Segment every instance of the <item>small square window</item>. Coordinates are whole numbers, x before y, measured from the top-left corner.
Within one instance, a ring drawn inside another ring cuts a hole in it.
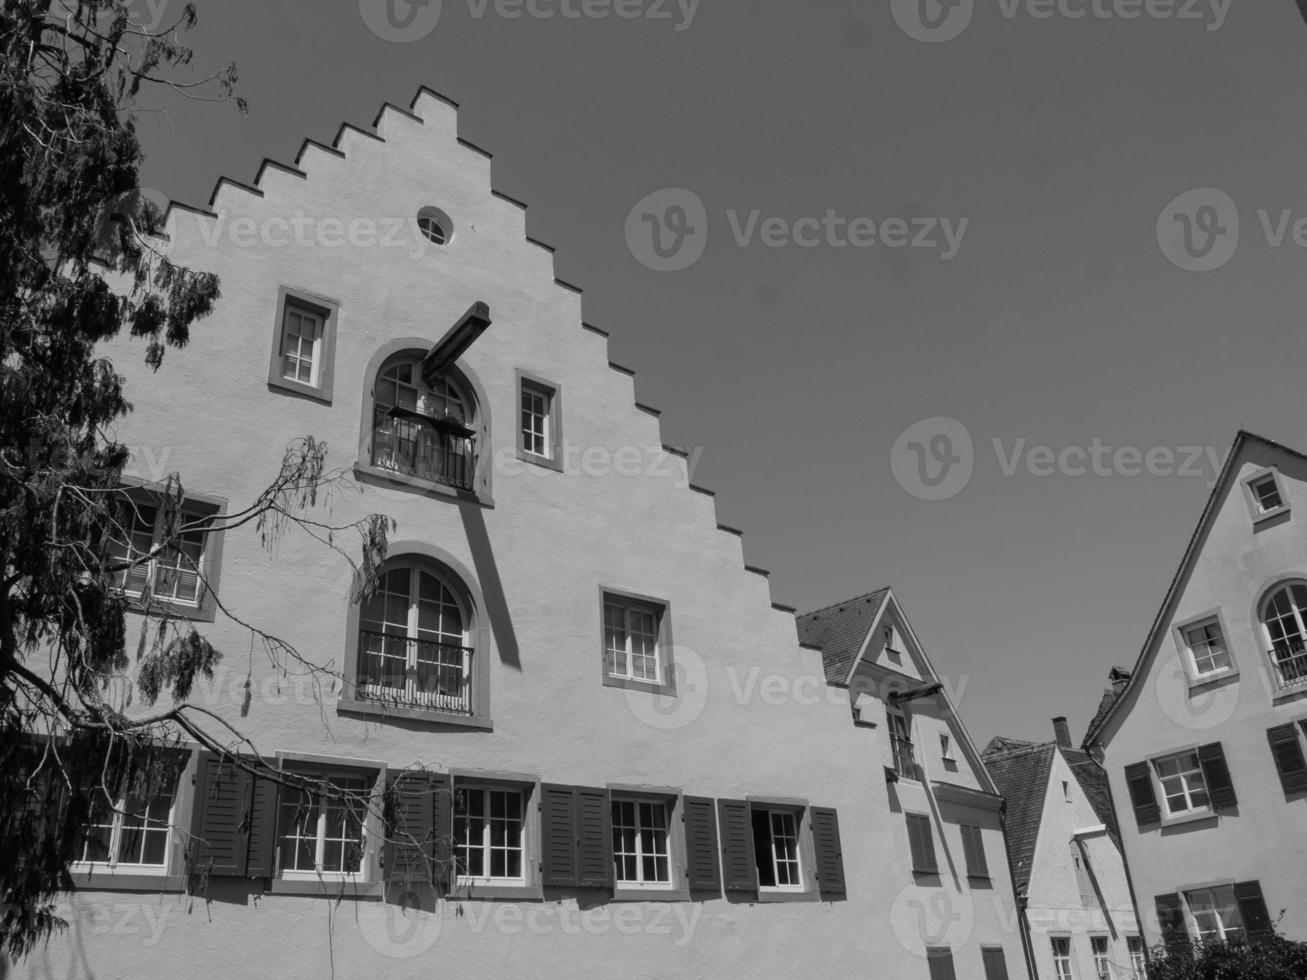
[[[751,812],[756,865],[759,889],[780,892],[802,892],[805,887],[800,852],[800,814],[794,810],[759,806],[755,805]]]
[[[1224,672],[1231,667],[1231,657],[1218,619],[1214,617],[1196,624],[1184,627],[1182,631],[1185,646],[1189,653],[1190,660],[1195,676],[1204,677]]]
[[[112,800],[102,792],[94,792],[91,811],[76,863],[92,871],[99,866],[118,873],[161,873],[167,870],[178,775],[176,768],[164,766],[160,772],[140,773],[124,782]]]
[[[1272,468],[1263,468],[1242,481],[1245,500],[1255,526],[1268,518],[1286,515],[1290,508],[1278,471]],[[1270,522],[1265,526],[1271,526]]]
[[[1152,760],[1153,766],[1162,791],[1167,815],[1175,817],[1207,812],[1212,809],[1204,775],[1196,749]]]
[[[562,453],[560,410],[561,397],[557,386],[519,373],[519,392],[517,450],[522,459],[560,469]]]
[[[268,380],[269,387],[307,396],[330,403],[332,397],[333,367],[337,306],[327,301],[315,301],[294,295],[283,289],[279,296]]]
[[[674,685],[666,605],[653,600],[606,592],[602,600],[604,672],[605,683],[612,686],[646,689],[665,694],[674,693]]]
[[[143,489],[125,489],[109,543],[108,557],[117,587],[128,597],[142,602],[148,595],[150,609],[166,606],[181,615],[204,619],[212,617],[220,557],[221,532],[210,531],[219,506],[185,500],[177,511],[160,494]]]
[[[1253,481],[1249,485],[1260,513],[1264,514],[1277,509],[1283,506],[1283,501],[1277,484],[1274,475],[1268,475]]]

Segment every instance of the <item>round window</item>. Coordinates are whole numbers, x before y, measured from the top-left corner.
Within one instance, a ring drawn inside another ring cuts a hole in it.
[[[452,223],[447,214],[435,207],[423,207],[417,215],[417,225],[423,236],[436,245],[445,245],[451,240],[453,233]]]

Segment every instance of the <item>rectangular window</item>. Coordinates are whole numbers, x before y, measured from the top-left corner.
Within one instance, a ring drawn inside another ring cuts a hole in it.
[[[986,980],[1009,980],[1004,951],[1001,947],[982,947],[982,962]]]
[[[752,828],[759,888],[780,891],[802,891],[804,886],[799,849],[799,814],[791,810],[767,808],[755,806],[752,810]]]
[[[204,592],[206,546],[215,508],[185,504],[169,527],[169,510],[158,497],[132,493],[124,496],[114,533],[109,546],[109,559],[114,565],[131,562],[129,566],[115,573],[116,584],[129,596],[141,597],[148,591],[152,599],[183,606],[200,606]]]
[[[1162,790],[1168,816],[1177,816],[1203,812],[1212,809],[1197,750],[1190,750],[1154,760],[1153,765]]]
[[[290,294],[284,287],[279,294],[268,379],[269,387],[304,395],[330,403],[332,397],[334,345],[338,306],[330,301],[316,302]]]
[[[933,831],[930,816],[909,813],[906,816],[913,872],[917,874],[935,875],[939,872],[933,838]]]
[[[1071,943],[1069,937],[1052,937],[1051,942],[1055,980],[1073,980],[1071,952]]]
[[[889,731],[895,770],[901,778],[920,780],[921,774],[916,762],[910,726],[905,713],[891,709],[888,713]]]
[[[1214,618],[1184,628],[1183,633],[1185,645],[1189,652],[1195,675],[1201,677],[1230,669],[1231,659],[1218,619]]]
[[[1234,886],[1228,885],[1185,892],[1185,900],[1195,925],[1198,939],[1203,942],[1230,943],[1246,941],[1244,926],[1235,895]]]
[[[337,792],[327,794],[316,792],[312,788],[280,787],[277,830],[278,872],[282,878],[315,880],[321,877],[341,878],[361,873],[366,848],[365,821],[374,780],[360,774],[331,773],[323,775]]]
[[[951,949],[947,947],[927,947],[927,954],[928,967],[931,980],[956,980],[956,976]]]
[[[521,391],[521,421],[524,452],[552,459],[551,418],[550,404],[552,397],[550,393],[531,383],[524,382]]]
[[[1146,980],[1146,964],[1145,949],[1142,937],[1135,935],[1126,936],[1127,948],[1133,980]]]
[[[661,634],[665,609],[651,603],[614,595],[604,595],[604,641],[606,678],[659,685],[664,683]]]
[[[78,862],[89,865],[105,865],[111,870],[121,872],[164,872],[168,864],[173,811],[177,787],[177,771],[166,766],[164,773],[139,774],[111,801],[101,792],[96,791]]]
[[[617,883],[620,888],[670,889],[672,885],[670,858],[668,806],[666,802],[655,800],[613,799],[611,805],[613,856]]]
[[[1249,489],[1253,497],[1258,512],[1264,514],[1277,509],[1283,506],[1283,500],[1274,474],[1269,474],[1249,482]]]
[[[460,884],[505,885],[525,885],[525,799],[522,790],[471,786],[461,786],[455,794],[454,825],[454,853]]]
[[[982,830],[978,825],[961,824],[960,828],[968,877],[979,879],[989,879],[989,873],[984,848]]]
[[[1090,936],[1091,952],[1094,964],[1095,974],[1098,980],[1111,980],[1112,976],[1108,947],[1108,938],[1104,936]]]

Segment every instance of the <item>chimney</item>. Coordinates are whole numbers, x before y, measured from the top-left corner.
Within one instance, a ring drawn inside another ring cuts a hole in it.
[[[1056,742],[1059,747],[1068,749],[1072,748],[1072,743],[1067,718],[1063,716],[1052,718]]]
[[[1128,683],[1131,677],[1131,671],[1125,670],[1114,666],[1109,673],[1110,690],[1113,694],[1120,695]]]

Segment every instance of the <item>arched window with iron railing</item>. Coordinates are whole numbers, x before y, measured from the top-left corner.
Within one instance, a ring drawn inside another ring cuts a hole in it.
[[[1307,684],[1307,582],[1292,582],[1276,586],[1261,603],[1260,619],[1269,647],[1269,655],[1275,682],[1280,689]]]
[[[476,477],[476,405],[469,393],[453,376],[444,375],[429,379],[423,379],[421,355],[415,352],[397,354],[383,363],[374,383],[371,451],[373,467],[465,490],[473,490]]]

